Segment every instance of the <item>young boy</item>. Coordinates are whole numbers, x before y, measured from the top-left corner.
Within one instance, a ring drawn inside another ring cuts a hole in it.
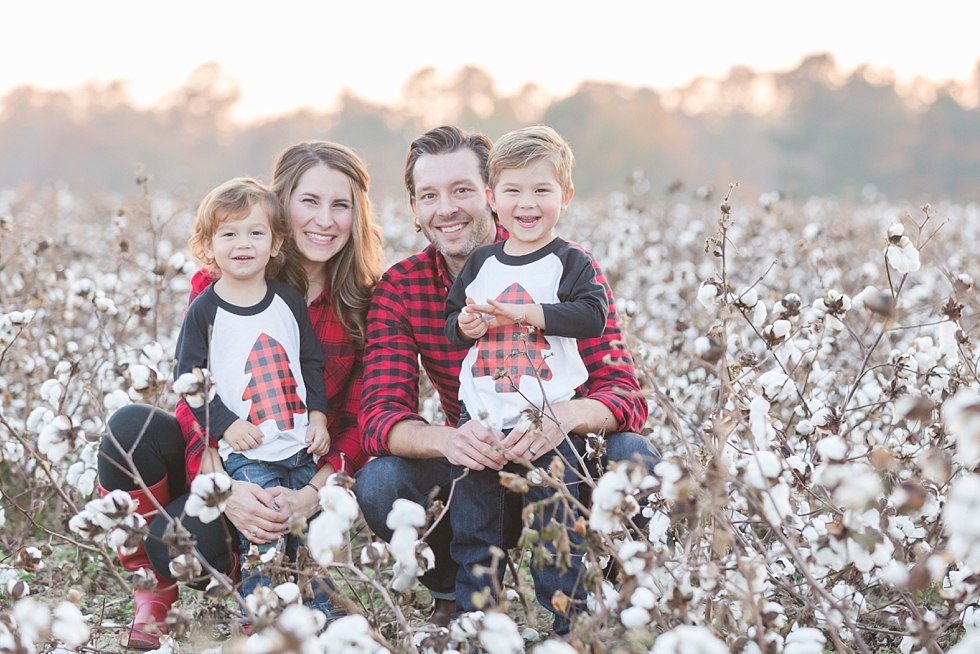
[[[571,399],[588,377],[576,340],[602,336],[609,305],[604,288],[597,282],[590,254],[555,235],[553,228],[574,194],[571,176],[573,156],[566,142],[551,127],[537,126],[511,132],[499,140],[489,153],[487,199],[510,238],[479,249],[470,256],[454,283],[446,304],[446,334],[453,344],[470,347],[460,373],[460,393],[465,418],[478,419],[496,430],[524,429],[527,433],[514,447],[515,455],[505,471],[526,474],[525,451],[531,461],[555,449],[544,461],[560,454],[566,462],[564,480],[573,496],[578,494],[577,460],[567,439],[554,447],[540,430],[524,425],[550,419],[547,404]],[[491,545],[505,550],[508,531],[519,524],[520,512],[501,485],[497,470],[470,471],[464,476],[454,465],[453,478],[457,479],[450,516],[453,530],[452,555],[459,566],[456,587],[457,606],[462,611],[476,610],[472,596],[489,587],[491,605],[503,579],[504,561],[496,564],[496,582],[476,571],[492,567]],[[554,628],[559,634],[569,631],[568,614],[582,607],[586,595],[580,551],[581,539],[568,529],[572,549],[562,564],[531,568],[539,601],[555,614]],[[532,529],[539,530],[553,519],[568,528],[578,517],[554,501],[534,515]],[[550,498],[554,491],[533,484],[523,498],[524,505]],[[571,600],[564,609],[552,606],[552,598],[559,589]],[[557,548],[550,542],[544,544],[554,556]],[[532,419],[520,422],[530,411]]]
[[[322,351],[314,333],[304,298],[292,287],[268,279],[283,263],[281,249],[289,234],[289,225],[276,195],[254,180],[238,178],[219,186],[206,197],[199,208],[189,245],[193,254],[221,276],[195,299],[186,313],[176,347],[175,379],[195,368],[209,368],[217,391],[213,401],[191,409],[200,424],[208,426],[229,475],[236,480],[254,483],[264,488],[280,486],[298,490],[309,483],[318,468],[314,458],[328,454],[330,438],[326,425],[327,406]],[[242,569],[242,596],[250,595],[258,585],[270,585],[269,577]],[[258,544],[260,554],[276,547],[293,557],[299,542],[291,534],[286,541]],[[332,609],[328,594],[314,581],[314,608],[325,611]],[[240,534],[242,563],[252,544],[246,534]]]

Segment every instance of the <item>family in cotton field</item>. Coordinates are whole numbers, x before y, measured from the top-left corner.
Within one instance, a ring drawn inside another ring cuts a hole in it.
[[[422,512],[392,511],[407,500],[424,507],[442,501],[448,511],[428,534],[417,573],[436,601],[430,621],[446,625],[456,614],[495,605],[506,565],[495,553],[518,544],[524,504],[542,502],[526,526],[539,532],[553,520],[565,531],[569,545],[561,552],[545,537],[533,550],[545,558],[532,568],[538,601],[554,614],[554,632],[567,633],[572,615],[584,611],[587,592],[575,505],[546,501],[555,492],[548,484],[525,480],[536,465],[563,478],[574,498],[599,461],[582,459],[586,433],[605,434],[606,461],[636,460],[651,469],[658,456],[641,432],[648,411],[620,331],[613,294],[592,255],[554,233],[560,216],[574,195],[571,149],[558,134],[546,126],[517,130],[492,144],[487,137],[446,125],[425,133],[411,144],[404,176],[415,225],[431,244],[383,273],[380,229],[372,222],[366,166],[349,148],[328,142],[300,143],[282,151],[274,167],[271,190],[252,180],[234,180],[215,190],[201,206],[191,248],[205,266],[194,276],[188,313],[178,342],[175,389],[183,394],[175,416],[146,405],[126,405],[110,418],[99,461],[100,491],[126,490],[150,524],[145,542],[119,550],[126,569],[152,571],[135,592],[135,617],[123,636],[131,647],[156,648],[180,580],[204,589],[213,572],[242,580],[241,594],[257,597],[271,580],[255,569],[278,553],[294,560],[304,521],[333,506],[328,495],[347,491],[327,483],[335,471],[354,476],[353,493],[370,529],[402,550],[406,525],[423,528]],[[173,517],[191,534],[209,569],[175,569]],[[299,579],[303,600],[332,619],[340,612],[326,578]],[[438,392],[445,424],[430,424],[419,413],[420,364]],[[198,509],[219,494],[224,513],[214,521]],[[230,488],[211,473],[230,472]],[[315,551],[317,533],[311,526],[308,545]],[[254,601],[246,612],[246,622],[256,614]]]

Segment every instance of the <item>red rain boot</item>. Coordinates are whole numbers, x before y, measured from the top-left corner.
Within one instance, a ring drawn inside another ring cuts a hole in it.
[[[147,591],[136,589],[134,593],[134,621],[120,633],[120,639],[125,647],[140,649],[155,649],[160,645],[158,636],[168,632],[165,619],[172,605],[180,596],[176,583],[157,575],[157,586],[153,591]],[[167,476],[164,479],[148,488],[148,492],[141,490],[127,491],[132,498],[138,502],[137,512],[149,521],[158,511],[149,496],[154,497],[161,506],[166,506],[170,500],[170,495]],[[144,546],[140,546],[134,554],[119,554],[121,564],[126,570],[135,571],[141,568],[153,569]],[[98,489],[101,497],[109,492],[100,485]],[[146,627],[152,622],[156,622],[153,627]]]

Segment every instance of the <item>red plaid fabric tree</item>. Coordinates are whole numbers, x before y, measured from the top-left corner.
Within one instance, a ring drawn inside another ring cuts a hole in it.
[[[270,336],[262,333],[256,341],[245,364],[244,372],[251,375],[251,379],[241,399],[252,401],[248,419],[253,425],[259,425],[269,419],[275,419],[280,430],[285,431],[294,428],[293,418],[294,414],[306,412],[306,407],[297,392],[297,382],[290,369],[287,353],[280,343]]]
[[[531,330],[526,336],[527,357],[523,352],[525,344],[521,342],[524,325],[513,324],[508,326],[489,331],[478,343],[479,350],[477,358],[471,369],[474,378],[489,376],[493,378],[500,369],[510,376],[496,379],[495,392],[500,393],[517,392],[522,375],[534,377],[536,370],[542,381],[549,381],[552,377],[552,372],[544,360],[541,351],[550,346],[538,330]],[[508,304],[533,304],[534,300],[519,283],[514,283],[506,289],[495,300]]]

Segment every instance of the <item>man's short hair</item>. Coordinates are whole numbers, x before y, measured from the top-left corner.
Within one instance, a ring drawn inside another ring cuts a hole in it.
[[[488,156],[487,167],[488,171],[487,182],[491,189],[495,186],[502,170],[525,168],[539,161],[545,161],[553,167],[556,178],[564,195],[573,187],[571,171],[574,163],[574,156],[566,141],[552,128],[544,125],[537,125],[516,130],[504,135],[495,143]]]
[[[411,143],[405,166],[405,185],[411,199],[415,197],[414,167],[418,159],[423,155],[435,155],[450,154],[465,149],[470,149],[477,156],[481,177],[485,184],[488,180],[487,165],[488,156],[492,143],[487,136],[479,133],[471,133],[454,126],[447,126],[434,128],[419,137]]]

